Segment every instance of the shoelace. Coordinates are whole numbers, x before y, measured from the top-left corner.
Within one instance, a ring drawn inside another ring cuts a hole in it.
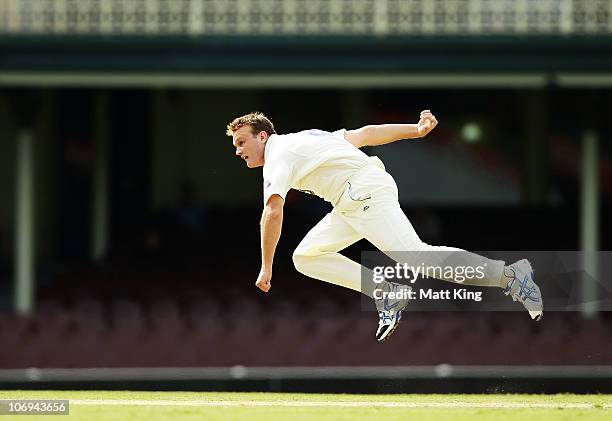
[[[528,285],[529,281],[529,275],[525,275],[523,279],[519,284],[520,289],[518,292],[519,299],[522,299],[521,303],[526,300],[530,300],[535,302],[539,302],[539,298],[535,295],[536,292],[535,283],[530,286]],[[533,271],[530,276],[533,277]]]
[[[379,313],[379,322],[383,324],[391,323],[393,320],[395,316],[392,312],[386,311],[382,311],[380,312]]]
[[[529,276],[530,275],[526,274],[523,279],[519,281],[519,290],[512,294],[513,301],[518,301],[524,303],[527,299],[534,302],[538,302],[540,301],[536,294],[536,289],[535,284],[529,285]],[[511,294],[514,284],[518,278],[515,277],[508,285],[504,292],[505,296]],[[533,272],[531,272],[531,277],[533,277]]]
[[[410,286],[406,286],[393,283],[389,283],[388,290],[387,292],[396,292],[400,291],[400,289],[404,288],[411,292],[412,288]],[[389,303],[389,299],[385,298],[383,302],[384,311],[392,311],[393,309],[399,305],[400,301],[398,300],[392,303],[393,304]]]

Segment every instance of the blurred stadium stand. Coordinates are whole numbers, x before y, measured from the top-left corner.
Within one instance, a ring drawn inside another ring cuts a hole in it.
[[[263,296],[252,286],[259,267],[260,176],[243,169],[224,133],[226,123],[239,114],[259,109],[270,115],[281,133],[315,127],[330,130],[387,122],[413,122],[422,108],[431,108],[442,121],[431,142],[400,143],[367,152],[381,157],[397,180],[404,209],[424,241],[476,250],[610,250],[609,219],[612,195],[612,130],[607,122],[612,96],[612,0],[0,0],[0,371],[0,387],[37,385],[42,374],[30,368],[210,368],[193,377],[178,369],[173,378],[192,378],[187,387],[199,388],[220,379],[240,380],[242,365],[270,382],[252,388],[274,388],[279,371],[258,371],[252,367],[295,368],[299,379],[302,366],[324,383],[325,373],[316,367],[350,367],[338,377],[354,379],[373,366],[365,377],[385,379],[394,368],[406,379],[445,379],[437,369],[421,372],[418,367],[468,367],[461,377],[463,388],[480,375],[504,377],[502,365],[524,371],[538,365],[540,378],[574,373],[570,367],[587,368],[579,377],[599,391],[612,389],[611,313],[593,311],[548,313],[540,324],[532,324],[524,312],[466,313],[408,312],[397,334],[387,343],[375,343],[376,314],[360,311],[358,294],[302,277],[291,266],[291,254],[297,243],[328,209],[326,205],[298,194],[289,195],[272,292]],[[362,241],[345,252],[352,258],[371,246]],[[572,384],[552,381],[546,390],[572,390]],[[363,390],[388,390],[382,383]],[[89,379],[109,380],[97,371]]]
[[[131,293],[122,298],[104,299],[108,289],[119,290],[128,280],[110,282],[105,279],[99,289],[67,288],[62,301],[54,297],[41,298],[36,314],[26,319],[4,313],[1,320],[3,349],[0,354],[0,365],[4,368],[144,367],[259,366],[409,366],[446,364],[457,365],[610,365],[612,361],[607,345],[611,339],[611,322],[608,313],[598,319],[583,321],[576,312],[550,313],[545,324],[534,325],[523,312],[476,313],[408,312],[398,335],[390,343],[378,344],[372,338],[377,314],[361,311],[350,295],[338,294],[293,280],[294,275],[280,276],[277,282],[292,282],[290,293],[285,289],[271,297],[262,299],[239,286],[246,277],[227,273],[222,282],[237,286],[218,288],[216,279],[207,279],[204,274],[184,275],[192,286],[186,287],[175,273],[165,280],[153,281],[148,277],[130,282]],[[180,285],[180,293],[172,292]]]

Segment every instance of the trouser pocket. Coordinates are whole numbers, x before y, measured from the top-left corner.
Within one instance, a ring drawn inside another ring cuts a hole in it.
[[[372,187],[367,185],[362,184],[353,179],[346,182],[344,190],[342,195],[336,206],[336,210],[343,213],[348,213],[368,205],[372,198]]]

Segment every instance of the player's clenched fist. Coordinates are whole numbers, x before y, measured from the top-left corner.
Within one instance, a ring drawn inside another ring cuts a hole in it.
[[[259,274],[257,280],[255,284],[258,288],[265,292],[269,291],[271,287],[271,281],[272,273],[264,270],[265,269],[262,269]]]
[[[437,119],[435,117],[430,110],[423,110],[420,115],[420,119],[417,125],[417,129],[419,137],[422,137],[426,135],[434,129],[438,123]]]

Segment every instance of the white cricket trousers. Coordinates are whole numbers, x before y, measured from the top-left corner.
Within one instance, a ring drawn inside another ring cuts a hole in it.
[[[307,276],[357,291],[371,296],[375,286],[372,281],[372,272],[364,267],[364,279],[362,284],[362,265],[338,253],[359,240],[365,238],[381,251],[400,263],[416,266],[422,264],[433,265],[480,266],[484,268],[484,277],[477,279],[461,280],[463,284],[500,287],[505,262],[493,260],[456,248],[429,245],[420,240],[411,223],[399,206],[397,186],[392,176],[385,171],[383,163],[377,157],[371,157],[368,165],[357,171],[347,182],[345,190],[333,210],[308,232],[293,254],[293,261],[297,270]],[[444,276],[435,276],[445,281],[458,282],[453,278],[449,278]]]

